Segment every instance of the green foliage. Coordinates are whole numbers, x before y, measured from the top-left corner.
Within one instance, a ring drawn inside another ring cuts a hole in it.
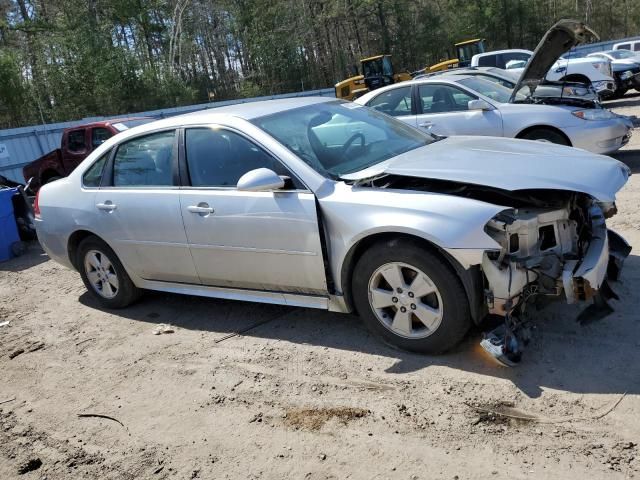
[[[350,69],[364,56],[391,52],[396,69],[414,71],[455,55],[453,43],[476,37],[486,38],[488,48],[533,48],[547,28],[560,18],[579,18],[607,39],[640,34],[640,2],[627,0],[419,0],[97,0],[5,0],[0,2],[0,129],[33,123],[68,120],[97,115],[114,115],[214,100],[255,96],[328,87],[347,76]]]

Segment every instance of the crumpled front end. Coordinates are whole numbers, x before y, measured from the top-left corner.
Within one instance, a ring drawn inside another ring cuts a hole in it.
[[[606,301],[615,296],[608,284],[608,280],[616,281],[625,259],[632,249],[619,235],[607,229],[605,219],[616,213],[615,204],[597,202],[587,195],[574,194],[569,196],[556,208],[514,208],[503,211],[487,223],[485,231],[501,246],[500,250],[484,252],[482,267],[486,280],[486,302],[490,313],[506,317],[505,327],[484,339],[483,346],[491,353],[505,363],[517,361],[520,356],[521,344],[518,330],[526,321],[529,304],[545,299],[564,298],[568,303],[585,302],[591,303],[578,317],[579,322],[584,323],[602,318],[613,311]]]

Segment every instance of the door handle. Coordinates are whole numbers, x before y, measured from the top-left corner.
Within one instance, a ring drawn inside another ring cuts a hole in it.
[[[116,209],[117,205],[112,203],[111,201],[107,201],[104,203],[100,203],[96,204],[96,207],[100,210],[108,211],[112,211]]]
[[[429,128],[433,126],[434,124],[431,122],[426,122],[419,124],[419,127],[425,128]]]
[[[187,210],[192,213],[195,213],[203,215],[207,215],[213,213],[214,213],[214,209],[210,207],[207,203],[200,203],[196,206],[192,205],[187,207]]]

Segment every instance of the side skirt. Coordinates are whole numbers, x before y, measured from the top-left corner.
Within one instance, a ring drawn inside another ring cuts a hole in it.
[[[342,296],[318,296],[255,290],[250,290],[199,285],[195,285],[138,279],[136,283],[138,287],[150,290],[214,298],[283,305],[308,308],[312,308],[344,313],[349,312]]]

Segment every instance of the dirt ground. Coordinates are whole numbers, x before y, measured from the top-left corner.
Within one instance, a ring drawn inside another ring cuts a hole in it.
[[[33,244],[27,255],[0,265],[0,322],[11,321],[0,329],[0,479],[192,479],[479,479],[615,479],[640,478],[640,176],[636,175],[618,196],[619,214],[609,222],[635,246],[620,283],[614,286],[621,299],[608,319],[583,327],[574,322],[579,309],[560,304],[540,313],[533,339],[520,366],[510,369],[494,365],[479,352],[477,330],[453,352],[436,358],[395,351],[373,338],[355,317],[311,310],[151,293],[131,308],[116,312],[102,311],[87,293],[78,274],[53,263]],[[617,156],[640,174],[640,128],[630,144]],[[619,113],[640,115],[640,94],[611,103]],[[152,334],[160,324],[171,324],[174,333]],[[266,321],[242,335],[228,335]],[[506,418],[495,411],[523,418]]]

